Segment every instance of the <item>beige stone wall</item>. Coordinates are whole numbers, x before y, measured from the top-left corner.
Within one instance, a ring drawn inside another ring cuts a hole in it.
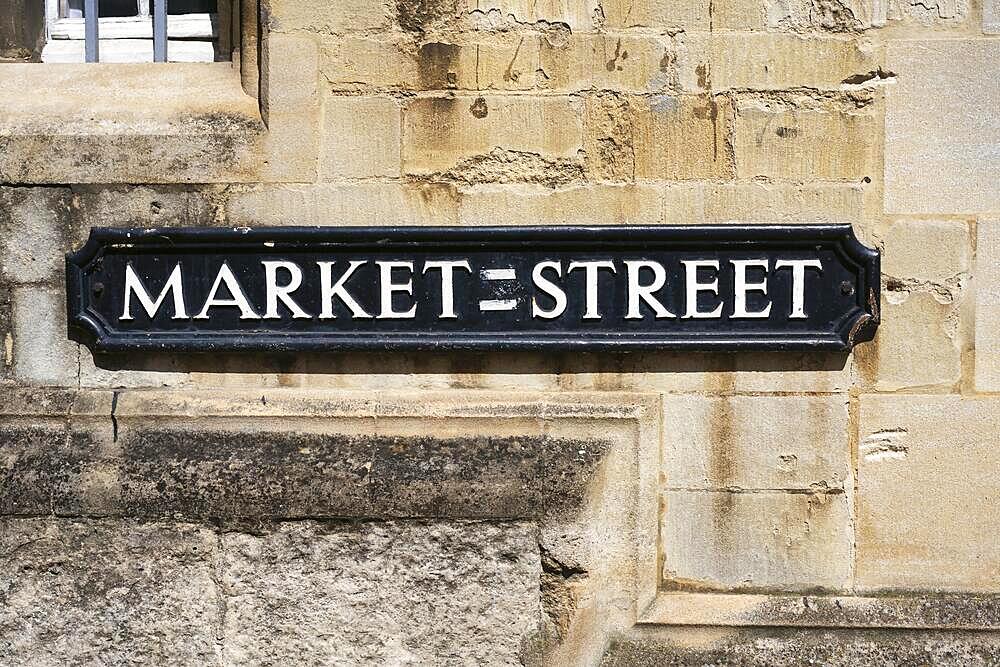
[[[34,545],[1,566],[0,611],[0,647],[28,665],[48,633],[94,642],[94,654],[47,644],[52,661],[142,657],[156,661],[414,663],[688,664],[869,663],[996,664],[1000,602],[1000,385],[1000,2],[990,0],[274,0],[261,6],[260,62],[245,53],[243,77],[227,65],[149,67],[0,65],[0,495],[4,546]],[[738,222],[846,222],[883,253],[882,324],[877,337],[849,354],[316,354],[281,357],[95,359],[65,336],[62,257],[98,225],[692,224]],[[121,623],[168,638],[136,654],[100,628]],[[184,578],[128,614],[119,580],[149,592],[169,578]],[[211,629],[194,637],[156,612],[165,603]],[[101,610],[96,626],[71,631],[62,610]],[[411,441],[410,467],[394,469],[396,451],[375,436]],[[47,579],[38,573],[76,553],[98,554]],[[166,552],[160,571],[138,575],[129,566]],[[108,582],[97,600],[80,584],[99,570]],[[250,415],[272,441],[223,418]],[[37,599],[50,611],[25,625]],[[542,486],[576,499],[565,507]],[[623,530],[629,545],[607,546]]]

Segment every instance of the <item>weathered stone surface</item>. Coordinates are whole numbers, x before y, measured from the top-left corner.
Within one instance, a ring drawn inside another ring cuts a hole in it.
[[[854,667],[860,665],[940,665],[944,667],[986,667],[1000,662],[1000,639],[996,633],[937,632],[866,629],[862,630],[794,629],[754,629],[736,630],[726,629],[667,629],[611,639],[601,667],[769,667],[776,664],[798,666],[822,664],[832,667]]]
[[[44,41],[45,14],[43,6],[35,2],[25,2],[21,0],[0,0],[0,62],[9,61],[36,61],[40,58],[41,47]]]
[[[216,536],[206,528],[180,524],[138,524],[130,522],[0,518],[0,553],[6,555],[0,567],[0,652],[6,665],[75,664],[141,664],[183,665],[216,663],[216,633],[220,625],[217,590],[213,580],[213,559],[216,549]]]
[[[855,356],[861,378],[864,382],[885,391],[921,387],[953,387],[958,383],[962,370],[962,324],[959,316],[961,295],[960,291],[933,291],[911,290],[904,286],[891,283],[882,300],[882,320],[875,341],[857,349]]]
[[[858,78],[875,77],[880,63],[880,54],[873,45],[853,39],[829,38],[806,38],[794,35],[781,35],[762,33],[721,33],[710,38],[707,60],[696,57],[688,61],[702,69],[707,87],[712,91],[739,90],[777,90],[807,86],[820,89],[839,89],[842,85]]]
[[[743,489],[842,489],[851,476],[847,429],[847,397],[757,397],[737,396],[721,398],[686,395],[668,395],[663,397],[664,421],[664,440],[662,478],[669,488],[726,489],[736,487]]]
[[[977,226],[977,235],[975,277],[975,388],[979,391],[1000,391],[1000,218],[979,219]]]
[[[13,335],[12,339],[14,372],[16,377],[25,383],[45,385],[73,385],[77,383],[78,359],[78,347],[66,338],[66,318],[64,288],[22,286],[13,289]]]
[[[1000,191],[995,186],[995,174],[1000,168],[1000,159],[995,148],[1000,139],[1000,126],[995,121],[995,111],[1000,95],[1000,80],[992,74],[990,64],[1000,59],[1000,42],[993,40],[892,41],[888,47],[887,67],[899,80],[887,92],[885,176],[885,206],[887,211],[899,213],[967,213],[1000,209]]]
[[[883,0],[823,0],[815,2],[808,0],[765,0],[767,26],[771,29],[798,32],[824,31],[832,33],[856,33],[870,28],[884,25],[887,18],[887,2]]]
[[[996,435],[1000,430],[1000,401],[995,398],[969,399],[954,395],[903,395],[891,396],[861,395],[858,475],[857,587],[865,590],[904,589],[979,591],[1000,591],[1000,556],[996,548],[996,536],[1000,530],[1000,501],[995,492],[1000,466],[996,453]]]
[[[702,95],[660,95],[649,97],[636,97],[606,93],[588,97],[586,105],[585,146],[589,175],[599,181],[680,180],[726,178],[732,174],[732,162],[728,130],[733,110],[727,98]]]
[[[17,184],[218,182],[256,180],[260,166],[260,145],[264,130],[256,100],[244,93],[238,72],[227,63],[173,63],[168,69],[149,64],[105,64],[97,68],[81,63],[39,67],[33,64],[6,64],[0,83],[0,129],[4,142],[0,157],[0,181]],[[58,90],[59,95],[27,95],[23,91]],[[174,92],[164,97],[163,90]]]
[[[63,260],[63,239],[68,211],[68,190],[63,188],[0,188],[0,276],[11,284],[52,282],[61,271]]]
[[[605,0],[599,3],[602,25],[611,28],[648,28],[670,32],[707,30],[711,28],[713,11],[710,0],[646,0],[642,2],[630,2],[626,0]]]
[[[535,528],[529,524],[437,523],[399,523],[321,524],[299,522],[281,525],[277,532],[263,537],[240,534],[223,535],[222,589],[227,603],[222,660],[232,664],[457,664],[518,665],[523,643],[536,633],[542,618],[538,590],[541,567]]]
[[[883,273],[905,284],[916,284],[940,288],[955,287],[971,270],[972,241],[968,222],[960,220],[893,220],[877,233],[884,244],[882,263]]]
[[[323,146],[320,163],[320,175],[325,181],[340,178],[389,177],[399,176],[401,167],[400,142],[401,107],[395,99],[383,97],[348,97],[327,95],[324,102]]]
[[[741,97],[737,105],[735,136],[736,175],[741,179],[764,178],[798,181],[813,180],[842,180],[858,182],[876,177],[879,171],[878,144],[874,137],[880,123],[874,102],[865,102],[859,107],[850,101],[835,102],[831,105],[805,109],[789,104],[787,100],[752,97]]]
[[[267,10],[267,28],[272,32],[304,31],[329,34],[341,34],[352,31],[360,32],[387,28],[394,13],[394,3],[390,0],[337,0],[336,9],[332,11],[328,0],[270,0]]]
[[[864,223],[864,188],[857,184],[807,185],[796,185],[761,183],[735,183],[731,184],[710,184],[703,187],[704,222],[765,223],[791,222],[802,223],[808,222],[851,223],[858,225]]]
[[[663,512],[661,536],[663,547],[663,580],[670,587],[749,590],[769,589],[776,590],[840,589],[850,584],[852,535],[850,510],[845,493],[820,490],[815,493],[700,491],[667,490],[663,494]]]
[[[473,168],[484,159],[499,162],[491,181],[514,182],[547,177],[539,171],[571,166],[576,162],[582,139],[582,113],[577,102],[567,97],[544,97],[527,99],[497,96],[456,97],[442,98],[418,98],[410,101],[404,109],[403,167],[407,174],[424,174]]]
[[[6,419],[0,426],[0,451],[6,464],[0,469],[0,509],[19,514],[58,513],[108,514],[154,518],[163,516],[250,521],[308,516],[522,518],[560,515],[580,507],[609,443],[540,436],[486,437],[454,437],[439,429],[440,437],[367,435],[363,424],[356,435],[325,432],[303,422],[301,430],[276,431],[262,422],[251,428],[156,426],[121,417],[112,422],[109,416],[90,425],[81,422],[70,432],[61,421]]]
[[[1000,1],[996,0],[984,0],[983,7],[983,32],[987,34],[1000,34]]]

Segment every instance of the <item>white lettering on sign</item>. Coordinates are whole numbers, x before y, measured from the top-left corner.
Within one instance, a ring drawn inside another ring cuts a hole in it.
[[[530,266],[530,281],[521,285],[514,267],[474,267],[469,259],[432,259],[419,263],[403,260],[316,261],[311,272],[290,260],[261,260],[263,288],[251,293],[265,305],[261,316],[227,261],[221,264],[195,320],[209,319],[216,308],[238,308],[241,320],[309,319],[332,320],[339,302],[354,319],[415,319],[419,310],[429,308],[427,296],[440,295],[440,310],[423,316],[455,321],[475,310],[486,313],[518,310],[528,300],[532,319],[555,320],[571,312],[581,320],[602,320],[609,311],[626,320],[678,319],[671,307],[684,314],[679,319],[764,319],[772,317],[775,298],[789,304],[789,320],[807,319],[806,286],[807,270],[823,273],[821,259],[774,259],[763,258],[729,259],[723,267],[718,259],[681,259],[672,268],[652,259],[541,260]],[[190,319],[185,301],[202,297],[185,288],[183,263],[176,263],[160,289],[149,289],[150,279],[141,277],[130,262],[124,268],[121,321],[134,320],[138,305],[151,320],[165,307],[173,320]],[[792,279],[782,278],[779,285],[790,285],[790,293],[776,294],[772,278],[787,268]],[[240,273],[245,281],[253,280],[242,266]],[[303,305],[320,312],[314,317]],[[526,288],[530,298],[520,296]]]
[[[716,308],[709,312],[698,311],[698,294],[702,292],[712,293],[718,295],[719,288],[718,278],[719,262],[715,260],[681,260],[685,268],[686,292],[686,301],[687,307],[683,319],[696,318],[700,319],[709,318],[714,319],[721,318],[722,310],[721,301]],[[707,268],[714,269],[716,273],[711,282],[705,283],[698,282],[697,275],[698,268]]]
[[[201,312],[193,319],[209,319],[209,309],[215,307],[226,307],[233,306],[238,307],[241,313],[240,319],[261,319],[259,315],[254,311],[242,289],[227,263],[224,262],[221,266]],[[218,291],[223,284],[233,298],[227,299],[218,297]]]
[[[804,307],[805,277],[805,268],[813,268],[822,271],[822,264],[820,260],[816,259],[810,260],[778,260],[775,264],[775,270],[787,267],[792,267],[792,301],[791,312],[789,316],[790,319],[804,319],[807,317]]]
[[[332,319],[336,317],[333,311],[333,301],[336,296],[351,310],[352,318],[357,319],[367,319],[371,317],[346,290],[345,284],[359,267],[367,264],[369,262],[358,260],[351,260],[347,269],[334,284],[332,280],[332,266],[336,263],[332,261],[317,261],[320,271],[321,300],[322,308],[320,319]]]
[[[459,315],[455,312],[454,299],[454,269],[462,268],[469,272],[473,271],[467,259],[460,261],[427,261],[424,265],[423,273],[433,269],[441,269],[441,293],[442,309],[438,319],[457,319]]]
[[[119,320],[130,320],[134,319],[131,314],[131,296],[134,294],[150,318],[153,318],[168,295],[172,294],[173,298],[174,314],[171,319],[188,319],[184,302],[181,264],[177,263],[159,295],[155,301],[151,299],[142,282],[133,269],[132,264],[128,263],[125,270],[125,292],[123,313]]]

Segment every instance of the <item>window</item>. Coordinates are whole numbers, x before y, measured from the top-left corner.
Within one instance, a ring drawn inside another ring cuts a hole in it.
[[[220,26],[220,16],[228,16],[229,0],[46,0],[46,42],[41,55],[42,62],[209,62],[230,59],[228,43],[229,26]],[[92,8],[96,10],[96,20],[87,14]]]

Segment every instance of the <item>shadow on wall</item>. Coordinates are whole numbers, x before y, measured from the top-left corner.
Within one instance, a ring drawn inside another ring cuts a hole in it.
[[[534,353],[512,352],[480,353],[435,351],[431,352],[342,352],[298,354],[251,353],[235,354],[186,354],[154,355],[148,353],[94,356],[95,365],[106,370],[133,370],[171,372],[234,373],[411,375],[416,374],[500,375],[550,374],[564,375],[597,373],[620,378],[621,388],[627,388],[629,375],[645,373],[723,373],[729,372],[842,371],[848,363],[848,354],[811,351],[734,353],[673,352],[601,353]]]

